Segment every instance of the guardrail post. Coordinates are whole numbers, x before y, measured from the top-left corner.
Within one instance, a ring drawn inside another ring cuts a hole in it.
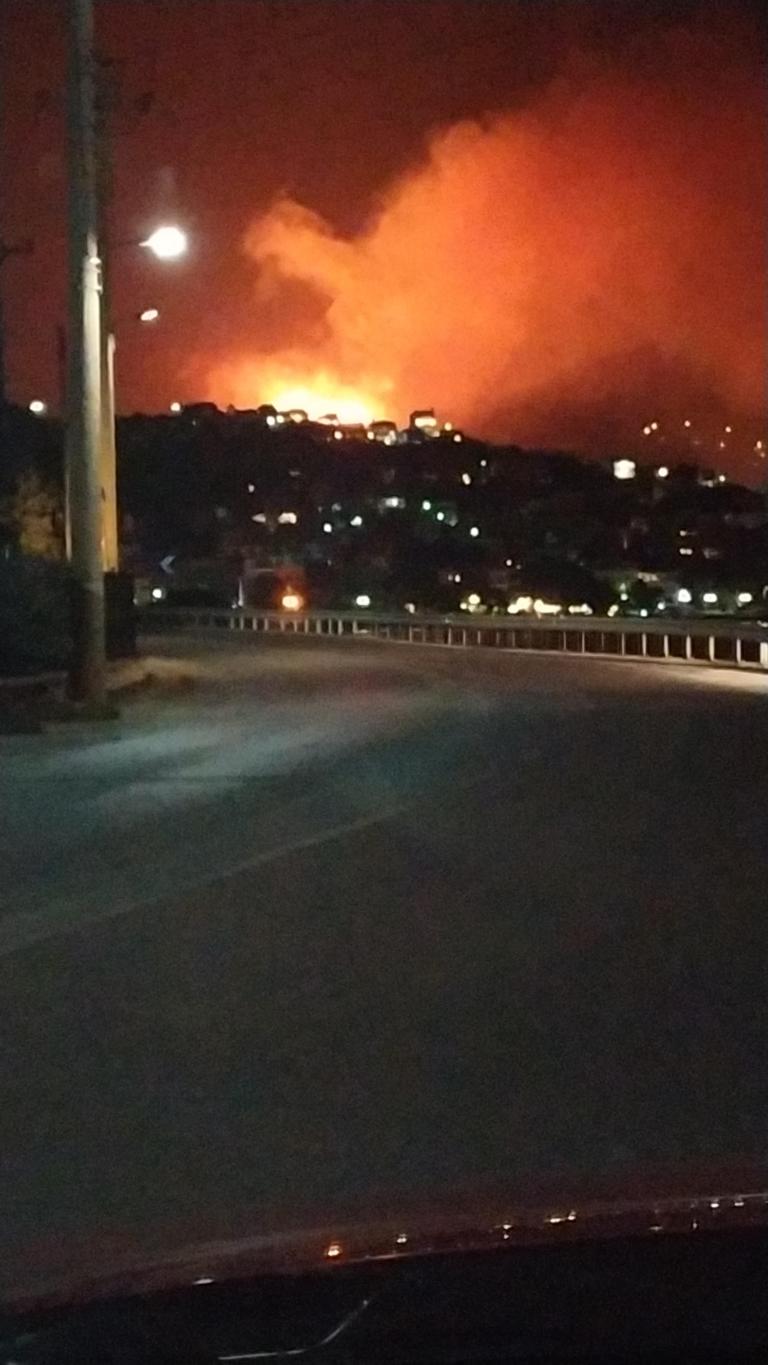
[[[709,635],[708,640],[708,658],[710,662],[716,662],[716,654],[715,649],[716,641],[714,635]]]

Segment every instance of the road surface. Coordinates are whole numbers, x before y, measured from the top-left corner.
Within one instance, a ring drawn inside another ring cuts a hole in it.
[[[148,642],[152,652],[194,679],[192,687],[135,697],[116,723],[0,739],[0,996],[3,1006],[0,1125],[3,1278],[17,1282],[32,1269],[62,1270],[88,1250],[161,1245],[170,1238],[256,1233],[392,1209],[453,1189],[627,1169],[637,1164],[756,1157],[765,1153],[768,924],[768,679],[725,671],[299,639],[270,641]]]

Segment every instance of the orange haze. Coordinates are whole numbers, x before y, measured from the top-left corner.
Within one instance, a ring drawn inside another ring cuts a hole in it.
[[[383,191],[363,230],[347,239],[308,208],[285,196],[251,225],[243,246],[255,269],[253,350],[205,365],[208,392],[220,402],[249,406],[291,390],[315,393],[324,408],[335,394],[378,415],[402,419],[411,407],[429,405],[479,435],[592,448],[637,444],[643,423],[659,417],[677,431],[688,413],[698,423],[740,422],[757,434],[765,387],[766,346],[763,290],[766,132],[762,74],[706,34],[677,30],[660,38],[651,63],[646,50],[635,69],[610,69],[585,56],[523,112],[495,114],[435,131],[421,161]],[[258,331],[263,306],[280,311],[287,344],[268,350]]]

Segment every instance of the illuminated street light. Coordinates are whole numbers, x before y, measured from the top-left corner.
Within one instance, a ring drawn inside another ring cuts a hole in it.
[[[692,601],[692,595],[689,589],[682,587],[676,592],[676,599],[679,604],[684,605],[689,605]]]
[[[177,259],[186,253],[188,245],[187,234],[176,225],[161,225],[139,244],[148,249],[160,260],[170,260]]]
[[[157,308],[152,307],[146,309],[139,313],[138,320],[142,323],[151,323],[157,321],[160,315]]]
[[[182,412],[182,404],[178,401],[173,401],[170,405],[170,412],[176,415]]]
[[[371,604],[371,599],[369,595],[365,593],[360,593],[355,598],[355,606],[359,608],[369,608]]]
[[[29,403],[28,408],[29,412],[38,416],[44,416],[47,411],[47,404],[42,400],[38,399],[34,399]]]

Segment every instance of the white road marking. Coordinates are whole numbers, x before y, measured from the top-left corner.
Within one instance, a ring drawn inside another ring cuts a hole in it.
[[[212,872],[141,900],[126,901],[91,909],[82,906],[72,907],[73,917],[69,922],[56,918],[57,907],[53,905],[44,911],[12,914],[0,922],[0,957],[7,957],[48,939],[76,934],[89,924],[119,917],[179,896],[193,894],[204,888],[268,864],[397,818],[411,808],[416,802],[396,806],[314,833],[294,842],[266,850],[252,857]]]

